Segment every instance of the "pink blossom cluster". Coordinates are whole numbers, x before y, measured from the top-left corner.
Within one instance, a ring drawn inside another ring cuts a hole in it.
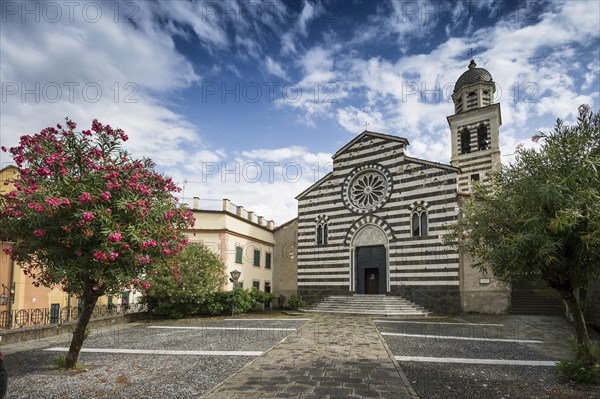
[[[110,234],[109,234],[107,238],[109,242],[120,242],[122,238],[122,235],[118,232],[114,232]]]
[[[84,192],[78,196],[79,203],[82,204],[93,201],[92,200],[92,197],[90,193],[86,192]]]
[[[156,240],[152,239],[151,240],[145,241],[140,244],[141,248],[147,248],[151,246],[156,248],[157,244]]]
[[[91,212],[82,212],[81,215],[82,220],[86,221],[90,221],[94,218],[94,214]]]
[[[107,201],[110,199],[111,195],[111,193],[107,191],[108,192],[103,192],[99,195],[102,200]]]
[[[58,198],[54,197],[47,197],[43,200],[49,205],[52,206],[59,206],[61,205],[61,201]]]

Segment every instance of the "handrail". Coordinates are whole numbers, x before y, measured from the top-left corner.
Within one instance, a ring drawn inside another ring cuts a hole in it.
[[[405,284],[400,281],[397,280],[397,282],[406,287],[409,288],[414,291],[422,295],[426,296],[431,299],[435,301],[439,301],[439,299],[433,297],[418,290],[417,289]]]
[[[436,305],[437,310],[442,310],[442,313],[445,313],[447,310],[448,303],[442,299],[436,298],[421,291],[411,286],[405,284],[400,281],[396,281],[401,285],[408,288],[413,292],[419,295],[421,295],[427,298],[426,303],[427,301],[427,309],[436,313],[434,308],[432,308],[432,303]],[[424,306],[426,305],[421,305]]]

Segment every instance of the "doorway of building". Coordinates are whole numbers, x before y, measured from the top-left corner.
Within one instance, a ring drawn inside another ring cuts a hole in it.
[[[356,247],[356,292],[359,294],[385,294],[387,286],[386,265],[386,249],[384,245]]]
[[[379,294],[379,268],[365,268],[365,294]]]

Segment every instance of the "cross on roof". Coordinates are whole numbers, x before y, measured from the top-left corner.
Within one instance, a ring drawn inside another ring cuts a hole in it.
[[[471,48],[469,51],[469,58],[473,59],[471,58],[473,58],[473,54],[476,52]]]
[[[363,126],[364,126],[364,127],[366,131],[369,125],[368,121],[367,123],[366,121]]]

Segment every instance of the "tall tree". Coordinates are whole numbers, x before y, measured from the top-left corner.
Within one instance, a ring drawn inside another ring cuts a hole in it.
[[[502,168],[495,176],[491,186],[479,185],[472,196],[461,209],[461,219],[454,229],[452,237],[461,250],[476,256],[482,261],[477,266],[483,270],[490,269],[498,278],[510,282],[519,278],[538,278],[560,293],[573,316],[577,339],[580,344],[587,344],[589,340],[583,313],[576,297],[576,289],[587,286],[590,280],[600,276],[600,112],[593,113],[587,105],[579,107],[577,123],[569,126],[558,118],[553,132],[533,137],[542,141],[540,150],[518,148],[516,162]]]
[[[14,242],[7,252],[34,280],[36,285],[61,286],[63,290],[82,299],[83,304],[73,336],[65,364],[67,368],[75,368],[85,336],[85,331],[99,297],[106,294],[113,294],[133,285],[147,288],[149,283],[143,279],[158,261],[178,254],[188,241],[177,231],[192,225],[193,219],[192,213],[178,206],[171,193],[179,190],[171,180],[155,172],[153,163],[150,159],[135,160],[120,147],[128,137],[123,131],[93,120],[91,129],[77,132],[75,123],[68,119],[65,126],[49,127],[34,135],[21,136],[19,146],[8,149],[20,170],[20,176],[10,182],[16,189],[0,199],[0,230],[4,238]]]

